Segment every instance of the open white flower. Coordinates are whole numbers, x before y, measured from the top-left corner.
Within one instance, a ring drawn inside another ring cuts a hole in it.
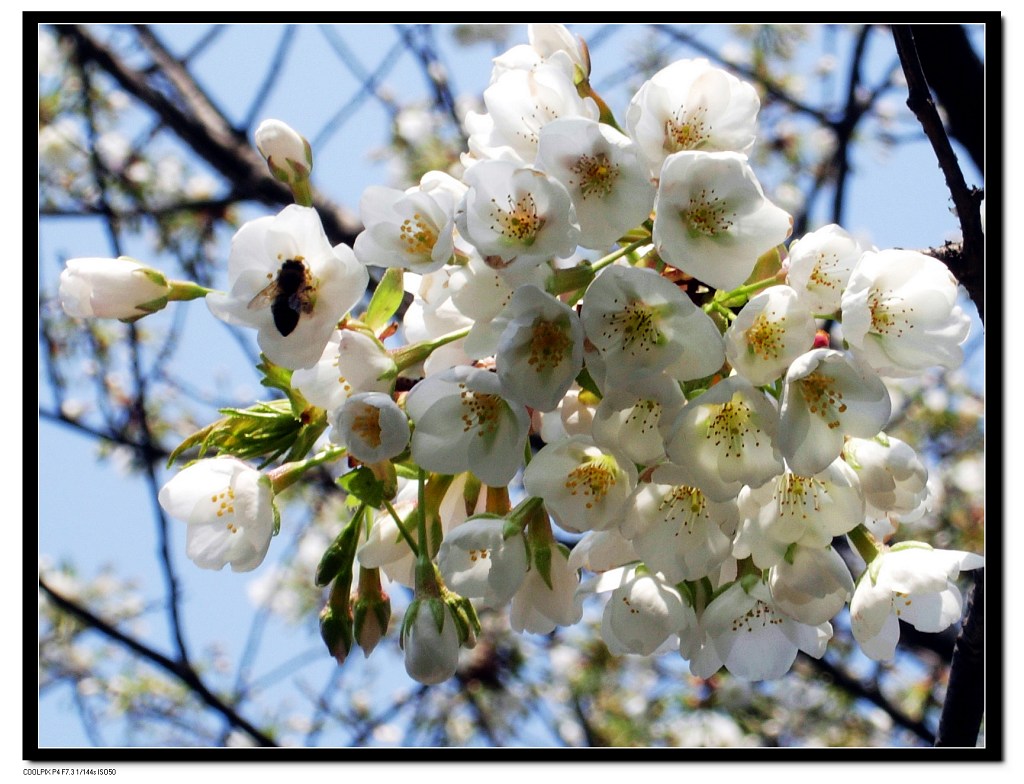
[[[853,271],[841,301],[844,338],[859,357],[883,376],[908,377],[937,365],[950,369],[958,368],[964,359],[962,347],[970,328],[970,319],[957,303],[958,283],[946,266],[938,260],[914,251],[902,250],[886,250],[864,253]]]
[[[364,191],[360,201],[360,215],[365,228],[357,237],[353,248],[356,256],[362,264],[386,267],[396,267],[424,274],[438,269],[451,260],[454,252],[454,217],[455,203],[451,192],[439,187],[428,191],[416,186],[405,191],[377,186],[370,186]]]
[[[596,593],[611,591],[611,595],[606,603],[602,619],[601,636],[613,655],[631,654],[648,656],[656,652],[683,629],[697,629],[697,620],[695,612],[674,587],[658,574],[634,567],[611,570],[599,576],[590,590]]]
[[[631,100],[625,120],[629,135],[636,141],[649,165],[651,175],[657,177],[666,157],[672,153],[699,150],[707,152],[723,151],[746,152],[753,144],[760,101],[753,86],[710,64],[706,59],[688,59],[674,62],[646,81]]]
[[[823,470],[841,454],[847,436],[868,437],[875,435],[886,425],[891,412],[891,400],[886,386],[871,369],[863,366],[848,353],[827,349],[814,349],[799,357],[792,363],[787,374],[781,403],[779,446],[790,468],[798,474],[811,475]]]
[[[298,369],[293,372],[291,383],[309,402],[328,411],[336,411],[352,395],[363,392],[389,392],[393,386],[394,360],[381,343],[372,336],[353,330],[334,330],[318,362],[311,367]]]
[[[812,348],[817,327],[811,313],[799,299],[796,291],[788,286],[780,285],[770,287],[758,293],[745,304],[724,335],[726,356],[733,368],[756,386],[770,383],[783,374],[794,359]]]
[[[59,297],[64,310],[69,316],[126,319],[138,318],[163,307],[171,288],[163,274],[124,256],[117,258],[70,258],[60,276]]]
[[[259,347],[272,362],[290,369],[311,367],[319,360],[338,322],[362,297],[368,283],[368,272],[346,245],[331,247],[315,209],[290,205],[277,215],[259,218],[243,225],[233,237],[228,265],[230,293],[209,293],[205,299],[212,313],[226,322],[257,328]]]
[[[447,586],[460,595],[477,601],[480,606],[495,608],[507,604],[518,590],[526,576],[529,563],[523,535],[515,535],[507,539],[502,535],[506,518],[483,515],[474,517],[448,531],[438,551],[437,563]]]
[[[759,487],[784,471],[784,466],[777,446],[778,414],[774,404],[766,395],[740,376],[732,376],[721,381],[690,402],[679,415],[673,436],[666,445],[667,454],[672,462],[685,468],[697,486],[710,500],[723,501],[735,498],[743,485]]]
[[[630,385],[622,384],[608,387],[596,410],[592,429],[593,439],[600,445],[619,449],[633,462],[643,465],[653,464],[665,457],[664,441],[671,433],[678,414],[686,402],[677,382],[665,374],[660,374],[636,379]]]
[[[576,249],[579,238],[579,226],[571,199],[564,186],[542,172],[503,161],[486,161],[472,167],[464,176],[469,189],[455,219],[461,235],[475,246],[487,262],[499,268],[514,263],[518,266],[535,266],[556,257],[568,257]]]
[[[815,548],[798,545],[791,549],[790,555],[771,568],[768,583],[773,600],[777,607],[789,616],[805,624],[814,625],[828,621],[835,617],[850,599],[854,590],[854,582],[849,570],[842,558],[832,547]]]
[[[866,503],[866,511],[869,516],[878,519],[892,517],[898,520],[914,520],[922,514],[928,494],[928,470],[915,450],[904,442],[887,434],[880,434],[875,439],[851,438],[846,441],[843,452],[846,462],[854,468],[860,480]]]
[[[572,626],[582,618],[582,599],[576,591],[579,580],[576,570],[570,566],[567,554],[561,547],[551,544],[550,570],[551,584],[547,583],[536,565],[531,568],[512,600],[510,612],[510,624],[513,631],[547,635],[558,626]]]
[[[793,287],[811,312],[817,314],[831,314],[839,310],[841,298],[853,269],[863,252],[859,243],[847,232],[836,224],[830,224],[793,241],[789,247],[789,262],[787,282]]]
[[[218,570],[228,563],[235,572],[251,571],[262,563],[274,532],[276,514],[270,480],[255,469],[232,456],[200,460],[183,469],[160,490],[158,497],[161,506],[170,516],[187,522],[186,554],[200,568]]]
[[[507,307],[494,321],[495,328],[501,330],[496,359],[498,376],[509,397],[539,411],[554,411],[583,367],[583,329],[576,312],[551,295],[533,285],[524,285],[517,288]]]
[[[406,399],[406,409],[415,424],[411,447],[413,460],[426,470],[452,474],[470,470],[484,483],[491,486],[505,486],[511,481],[522,462],[529,425],[529,418],[524,406],[509,401],[497,376],[485,370],[461,366],[427,378],[415,386]]]
[[[942,631],[960,619],[962,612],[962,597],[955,583],[960,571],[980,568],[985,564],[982,556],[962,551],[938,550],[922,542],[904,542],[882,551],[870,564],[858,582],[850,606],[852,631],[863,652],[872,659],[888,660],[893,658],[899,637],[899,620],[904,620],[920,631],[933,633]]]
[[[560,526],[574,532],[606,529],[618,524],[621,510],[637,482],[637,472],[631,461],[617,450],[599,447],[587,436],[575,436],[547,445],[539,451],[524,471],[523,480],[525,488],[530,495],[544,499],[545,505]]]
[[[597,349],[605,363],[607,375],[612,384],[618,379],[628,381],[663,370],[671,365],[685,371],[682,380],[704,377],[717,371],[725,360],[721,335],[713,321],[670,281],[651,270],[612,265],[601,272],[586,290],[581,318],[588,339]]]
[[[653,239],[660,256],[667,263],[715,288],[731,290],[742,284],[752,272],[759,257],[786,239],[792,227],[792,217],[767,199],[745,156],[735,153],[679,152],[668,157],[663,166],[656,200]]]
[[[407,417],[389,395],[378,392],[357,393],[347,400],[332,418],[331,441],[345,445],[352,456],[365,463],[374,463],[392,458],[400,454],[409,442],[410,430]]]
[[[581,231],[580,245],[587,248],[604,249],[617,240],[627,231],[647,219],[653,207],[655,191],[644,163],[630,139],[608,125],[586,118],[560,118],[545,126],[541,131],[536,165],[563,184],[567,189],[574,204]]]

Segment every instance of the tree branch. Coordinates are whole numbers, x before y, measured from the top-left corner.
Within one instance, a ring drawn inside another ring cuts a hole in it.
[[[945,700],[941,714],[935,746],[976,746],[985,707],[984,608],[984,570],[974,570],[974,582],[963,625],[955,645]]]

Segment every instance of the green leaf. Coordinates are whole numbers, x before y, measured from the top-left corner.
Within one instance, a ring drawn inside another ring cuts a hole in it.
[[[372,470],[364,465],[340,477],[337,482],[345,491],[354,496],[367,505],[377,509],[381,508],[387,495],[387,489],[382,481],[377,479]]]
[[[366,324],[375,332],[379,332],[388,322],[397,311],[402,302],[405,293],[403,285],[403,270],[399,268],[388,268],[378,283],[362,321]]]

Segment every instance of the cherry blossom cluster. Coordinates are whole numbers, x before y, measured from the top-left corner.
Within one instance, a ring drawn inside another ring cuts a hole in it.
[[[924,631],[940,631],[962,616],[957,574],[983,565],[981,556],[892,539],[899,525],[928,513],[927,470],[914,448],[885,433],[892,409],[885,379],[959,366],[970,321],[958,304],[957,282],[941,262],[913,251],[868,249],[835,224],[791,240],[792,218],[767,198],[746,156],[754,144],[759,100],[754,87],[702,59],[678,61],[655,74],[633,95],[620,124],[591,86],[588,48],[559,24],[530,25],[528,42],[497,56],[481,112],[468,114],[461,176],[433,171],[407,191],[371,186],[359,202],[364,229],[352,247],[331,245],[309,200],[312,152],[302,136],[275,120],[262,125],[256,142],[275,177],[292,186],[298,204],[243,225],[230,244],[228,292],[201,292],[132,260],[74,259],[61,278],[61,299],[70,315],[138,319],[173,300],[203,295],[214,317],[256,330],[268,384],[282,390],[289,404],[231,416],[184,444],[221,451],[187,465],[159,493],[167,513],[188,523],[187,553],[200,567],[251,570],[261,563],[279,526],[274,498],[311,466],[345,458],[340,484],[350,493],[351,519],[325,553],[315,579],[331,591],[320,620],[324,640],[340,661],[356,643],[368,654],[387,630],[391,611],[384,583],[407,586],[413,594],[399,632],[409,676],[427,684],[454,676],[461,648],[475,644],[478,610],[507,610],[513,630],[541,634],[581,621],[586,596],[607,593],[600,633],[613,654],[653,655],[676,649],[700,678],[725,668],[742,679],[781,678],[800,651],[821,658],[832,635],[831,621],[848,605],[855,640],[872,659],[894,657],[901,619]],[[259,442],[287,459],[269,472],[249,465]],[[378,284],[365,306],[371,269]]]

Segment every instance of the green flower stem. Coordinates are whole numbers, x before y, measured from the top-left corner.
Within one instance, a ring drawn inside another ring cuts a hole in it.
[[[704,311],[710,315],[711,312],[716,312],[722,315],[730,322],[736,319],[737,315],[730,309],[721,304],[721,302],[714,300],[703,305]]]
[[[305,472],[317,466],[334,461],[345,455],[347,451],[344,447],[336,446],[331,446],[314,456],[304,460],[287,463],[268,473],[274,493],[277,494],[293,484],[301,478]]]
[[[470,328],[466,327],[432,340],[427,340],[405,346],[393,351],[392,356],[396,366],[395,375],[400,372],[426,359],[436,349],[465,337],[469,334]]]
[[[588,79],[585,78],[576,85],[578,94],[584,98],[589,97],[596,103],[599,109],[599,121],[604,124],[608,125],[625,135],[625,133],[617,123],[611,110],[597,92],[595,92]]]
[[[216,290],[204,287],[194,282],[186,281],[171,280],[166,282],[170,287],[170,291],[167,296],[169,301],[187,301],[205,297],[208,293],[221,293]]]
[[[520,502],[507,516],[503,528],[503,538],[507,539],[522,532],[526,525],[539,509],[543,512],[543,500],[538,497],[530,497]]]
[[[309,178],[300,178],[290,183],[290,186],[295,203],[304,207],[313,207],[313,199]]]
[[[651,244],[651,237],[645,237],[628,244],[592,263],[592,268],[595,273],[619,259],[645,245]]]
[[[420,550],[417,544],[413,539],[394,507],[389,500],[385,499],[382,501],[396,523],[401,534],[409,546],[415,556],[419,558],[420,554]],[[421,541],[425,541],[423,538]]]
[[[715,299],[721,302],[727,302],[735,298],[746,298],[750,295],[770,286],[777,285],[779,281],[777,276],[773,276],[751,283],[743,285],[737,288],[727,292],[719,292]]]
[[[863,525],[859,525],[846,534],[855,547],[865,563],[869,564],[879,555],[880,549],[876,541]]]

